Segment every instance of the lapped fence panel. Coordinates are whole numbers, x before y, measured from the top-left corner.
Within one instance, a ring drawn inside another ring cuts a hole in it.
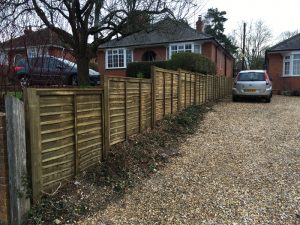
[[[25,90],[24,98],[25,98],[27,120],[26,120],[29,137],[29,144],[31,151],[31,166],[32,178],[33,200],[38,199],[42,192],[52,191],[63,183],[88,167],[99,162],[102,158],[104,140],[103,131],[104,120],[103,109],[103,90],[81,89],[30,89]]]

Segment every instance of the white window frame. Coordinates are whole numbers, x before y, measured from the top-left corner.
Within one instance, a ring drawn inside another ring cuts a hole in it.
[[[191,45],[191,52],[194,53],[195,53],[195,45],[199,45],[199,54],[203,53],[202,52],[202,47],[200,43],[190,42],[182,42],[178,43],[173,43],[169,45],[167,53],[168,53],[167,56],[168,54],[168,59],[171,59],[173,53],[174,54],[180,52],[187,52],[185,47],[187,46],[185,45]],[[183,51],[178,51],[178,46],[184,46]],[[173,47],[176,46],[177,48],[177,50],[176,51],[172,50],[172,46]]]
[[[299,74],[293,74],[294,64],[295,61],[300,61],[300,59],[294,59],[294,55],[300,55],[300,51],[294,51],[296,52],[291,52],[283,55],[283,67],[282,76],[285,77],[289,77],[300,76],[300,71]],[[286,62],[289,62],[289,74],[285,74],[286,68]],[[286,59],[286,57],[289,57],[289,59]]]
[[[130,62],[127,63],[127,55],[126,51],[131,51],[131,61],[132,63],[133,61],[133,50],[128,48],[115,48],[113,49],[107,49],[105,52],[105,68],[108,69],[123,69],[127,68],[127,64],[130,63]],[[125,66],[117,66],[117,67],[115,66],[109,67],[108,62],[108,56],[109,56],[108,52],[111,51],[117,51],[119,52],[120,50],[123,51],[123,65]]]

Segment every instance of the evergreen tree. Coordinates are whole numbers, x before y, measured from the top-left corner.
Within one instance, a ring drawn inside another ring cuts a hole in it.
[[[232,42],[224,33],[224,24],[227,20],[227,18],[225,18],[226,12],[224,11],[220,11],[216,8],[209,8],[205,17],[205,25],[204,32],[215,37],[218,42],[228,51],[232,54],[236,54],[237,48]]]

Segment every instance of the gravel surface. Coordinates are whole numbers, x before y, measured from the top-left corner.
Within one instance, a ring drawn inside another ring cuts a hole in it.
[[[134,188],[121,199],[108,205],[105,209],[79,223],[80,224],[230,224],[300,224],[300,98],[292,97],[274,96],[271,103],[257,102],[242,102],[232,103],[229,99],[215,105],[212,111],[208,112],[195,134],[188,138],[180,148],[182,156],[173,159],[163,170],[159,171],[141,185]]]

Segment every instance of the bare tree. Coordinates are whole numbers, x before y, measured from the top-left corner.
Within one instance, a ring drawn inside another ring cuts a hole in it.
[[[89,84],[88,68],[90,59],[96,56],[98,46],[110,40],[114,37],[123,37],[143,29],[145,24],[147,24],[151,21],[156,21],[167,14],[174,16],[174,12],[178,12],[181,15],[185,15],[184,11],[189,12],[189,5],[194,5],[193,0],[172,1],[158,0],[88,0],[84,1],[80,0],[8,0],[1,3],[0,22],[0,26],[7,26],[12,23],[17,23],[24,18],[37,20],[39,26],[45,25],[58,35],[66,45],[67,48],[72,49],[73,53],[76,58],[78,66],[78,84]]]
[[[264,65],[264,55],[266,50],[271,43],[272,33],[268,26],[261,20],[256,21],[247,23],[246,30],[245,51],[245,55],[244,55],[246,63],[248,69],[263,69]],[[237,69],[240,69],[241,65],[242,51],[241,52],[243,40],[243,21],[235,31],[234,31],[230,37],[235,41],[233,41],[239,48],[236,55]]]
[[[298,34],[299,32],[300,34],[300,30],[297,30],[293,31],[286,31],[281,33],[276,40],[278,41],[276,42],[280,42],[290,38]]]

